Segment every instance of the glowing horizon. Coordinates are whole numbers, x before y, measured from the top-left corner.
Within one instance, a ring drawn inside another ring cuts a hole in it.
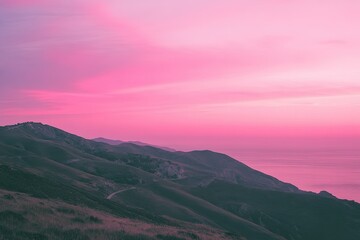
[[[354,23],[360,20],[356,10],[360,5],[355,1],[329,1],[325,3],[276,1],[255,1],[251,3],[230,0],[225,3],[216,0],[191,2],[187,1],[117,1],[25,1],[1,1],[1,29],[2,71],[0,97],[2,123],[13,123],[22,120],[38,120],[69,128],[87,136],[89,126],[108,125],[118,137],[127,139],[139,137],[133,130],[138,127],[146,134],[155,136],[172,132],[172,136],[190,132],[193,137],[211,131],[212,135],[245,136],[269,135],[273,137],[285,136],[344,137],[358,138],[360,134],[360,84],[358,80],[360,65],[360,33],[354,30]],[[107,135],[106,127],[102,127],[103,135]],[[93,133],[100,135],[101,131]]]
[[[255,1],[250,3],[243,1],[174,1],[96,1],[12,1],[1,2],[1,67],[0,112],[3,124],[34,120],[57,125],[89,137],[104,136],[121,139],[135,139],[141,137],[157,142],[169,141],[184,132],[190,137],[211,135],[226,138],[266,136],[271,137],[305,137],[360,138],[360,73],[360,33],[354,29],[354,23],[360,20],[358,12],[360,5],[357,1],[328,1],[322,4],[311,1],[294,2],[284,1]]]
[[[232,154],[232,149],[293,149],[357,149],[360,144],[360,36],[356,23],[360,22],[360,1],[331,0],[326,2],[269,0],[246,1],[230,0],[167,1],[95,0],[50,1],[40,0],[2,0],[0,4],[0,124],[4,125],[27,121],[37,121],[52,125],[87,138],[102,137],[124,140],[137,140],[184,150],[208,148]]]

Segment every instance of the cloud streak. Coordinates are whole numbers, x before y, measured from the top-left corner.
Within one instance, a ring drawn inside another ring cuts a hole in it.
[[[318,128],[314,136],[336,129],[332,137],[350,136],[359,137],[360,121],[360,90],[359,79],[360,36],[353,28],[354,23],[360,20],[356,10],[360,5],[356,2],[327,1],[326,9],[323,3],[276,1],[256,1],[249,3],[241,1],[174,1],[121,1],[110,0],[104,1],[38,1],[2,1],[0,12],[0,86],[0,113],[3,117],[2,123],[7,124],[24,119],[48,122],[78,130],[79,134],[86,134],[91,124],[102,125],[104,133],[110,128],[116,128],[115,133],[131,135],[131,131],[138,123],[145,132],[171,140],[169,132],[180,133],[186,129],[200,135],[209,130],[224,137],[223,131],[233,138],[232,132],[246,131],[246,137],[252,134],[257,136],[265,129],[275,137],[279,135],[301,135],[305,126],[311,129]],[[87,127],[79,128],[79,122],[92,118]],[[125,127],[117,128],[118,124]]]

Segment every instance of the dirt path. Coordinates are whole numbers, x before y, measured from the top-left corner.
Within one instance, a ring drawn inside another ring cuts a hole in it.
[[[112,193],[105,198],[110,200],[113,196],[114,196],[119,193],[124,192],[130,190],[134,190],[137,188],[133,187],[128,188],[124,189],[123,189]]]

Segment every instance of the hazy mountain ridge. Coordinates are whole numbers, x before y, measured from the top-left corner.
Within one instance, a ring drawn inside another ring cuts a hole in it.
[[[301,191],[291,184],[284,183],[270,176],[261,173],[223,154],[210,151],[170,152],[150,146],[140,146],[129,142],[114,146],[85,139],[47,125],[29,122],[22,124],[0,127],[0,188],[9,191],[27,193],[36,198],[45,198],[50,202],[56,200],[68,204],[85,206],[105,214],[113,214],[115,218],[128,218],[150,223],[168,226],[180,225],[181,229],[188,229],[187,223],[194,223],[211,226],[205,231],[215,231],[221,239],[296,239],[300,240],[319,239],[360,239],[360,207],[356,202],[339,200],[323,193],[318,195]],[[150,239],[208,239],[205,233],[190,231],[199,238],[181,235],[178,231],[173,232],[173,238],[164,238],[146,233]],[[0,221],[0,227],[8,230],[13,228]],[[91,232],[79,230],[81,235],[91,237]],[[39,233],[47,238],[46,230],[38,228]],[[103,237],[113,233],[104,233]],[[105,199],[111,195],[111,200]]]
[[[113,161],[126,162],[129,166],[132,159],[136,162],[141,162],[136,159],[140,156],[145,156],[143,160],[151,161],[156,165],[158,165],[158,169],[151,170],[151,173],[156,170],[160,176],[168,176],[172,177],[176,176],[183,182],[192,186],[203,185],[212,181],[212,180],[219,179],[235,183],[247,184],[252,187],[263,187],[276,190],[295,192],[299,190],[294,186],[290,184],[282,182],[270,176],[254,170],[224,154],[216,153],[208,150],[187,152],[171,152],[151,146],[140,146],[136,144],[128,143],[112,146],[106,144],[84,139],[75,135],[67,133],[59,129],[39,123],[28,122],[28,123],[5,127],[4,130],[10,131],[12,135],[24,135],[31,138],[35,136],[41,140],[51,140],[65,144],[73,148],[80,149],[93,155]],[[208,180],[204,182],[195,180],[200,176]],[[171,168],[170,172],[174,174],[168,174],[167,168]]]
[[[129,143],[141,146],[149,146],[161,149],[167,151],[171,152],[175,152],[177,150],[168,147],[160,146],[146,143],[138,141],[128,141],[114,140],[101,137],[97,137],[99,138],[90,139],[93,141],[97,142],[101,142],[106,143],[112,145],[119,145],[125,143]]]

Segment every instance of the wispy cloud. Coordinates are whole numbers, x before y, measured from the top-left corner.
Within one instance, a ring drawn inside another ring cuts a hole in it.
[[[360,46],[358,33],[354,29],[354,23],[359,21],[358,2],[329,1],[325,4],[311,1],[276,1],[258,2],[229,1],[225,3],[217,0],[202,1],[167,1],[159,0],[148,2],[105,0],[41,1],[18,1],[1,1],[0,24],[0,114],[5,117],[4,124],[13,119],[36,118],[45,122],[53,116],[66,115],[68,120],[74,115],[74,121],[81,121],[81,115],[95,119],[100,123],[113,126],[120,122],[127,128],[128,135],[135,122],[149,126],[148,132],[166,134],[172,131],[180,132],[190,128],[199,134],[219,128],[231,135],[228,125],[236,129],[251,128],[255,135],[261,132],[253,126],[274,129],[271,134],[284,133],[297,128],[300,135],[304,126],[323,128],[320,133],[334,126],[340,136],[343,128],[345,136],[354,132],[349,126],[360,128],[359,104],[360,100],[359,69]],[[139,123],[141,119],[146,119],[146,123]],[[59,117],[59,123],[65,119]]]

